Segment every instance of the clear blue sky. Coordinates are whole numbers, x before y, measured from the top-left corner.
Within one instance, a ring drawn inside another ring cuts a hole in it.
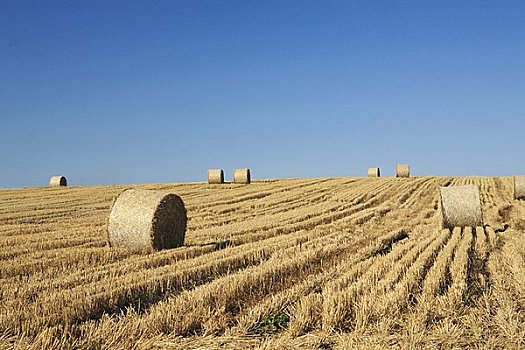
[[[414,175],[508,175],[525,171],[525,1],[68,1],[35,1],[1,0],[0,11],[0,187],[47,185],[49,175],[65,174],[72,185],[205,181],[207,168],[223,168],[229,178],[234,167],[251,167],[254,178],[364,176],[368,167],[380,166],[384,175],[392,175],[397,161],[410,163]]]

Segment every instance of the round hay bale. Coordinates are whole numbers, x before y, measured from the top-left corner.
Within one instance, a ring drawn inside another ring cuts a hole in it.
[[[406,178],[410,177],[410,165],[408,164],[396,164],[396,177],[402,177]]]
[[[478,185],[464,185],[462,186],[440,187],[440,193],[442,217],[442,227],[452,229],[455,227],[474,227],[483,225],[483,219],[481,201]]]
[[[380,168],[376,167],[378,168],[368,168],[368,177],[380,177]]]
[[[187,220],[186,210],[182,199],[177,195],[162,191],[127,189],[120,193],[114,203],[109,217],[108,228],[108,239],[111,247],[123,247],[136,252],[149,252],[182,246],[184,242]]]
[[[49,181],[49,186],[52,187],[67,187],[67,179],[63,176],[51,176],[50,180]]]
[[[209,169],[208,172],[208,183],[211,184],[223,184],[224,182],[224,171],[221,169]]]
[[[250,184],[251,180],[250,169],[246,168],[241,168],[243,169],[234,169],[233,174],[233,182],[235,183]]]
[[[525,176],[514,176],[514,198],[517,199],[525,199]]]

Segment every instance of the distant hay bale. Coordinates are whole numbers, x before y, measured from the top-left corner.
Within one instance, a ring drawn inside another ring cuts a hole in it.
[[[137,252],[149,252],[182,246],[184,242],[187,220],[186,210],[182,199],[177,195],[162,191],[127,189],[122,192],[114,202],[109,218],[108,227],[108,235],[110,247],[122,247]]]
[[[211,184],[220,184],[224,183],[224,171],[221,169],[209,169],[208,172],[208,183]]]
[[[246,168],[241,168],[243,169],[234,169],[233,174],[233,182],[236,183],[248,184],[252,182],[251,181],[250,169]]]
[[[368,168],[368,177],[380,177],[380,168],[376,167],[378,168]]]
[[[525,176],[514,176],[514,198],[517,199],[525,199]]]
[[[474,227],[483,225],[483,219],[481,201],[478,185],[464,185],[462,186],[440,187],[440,191],[442,218],[442,227],[451,229],[455,227]]]
[[[67,187],[67,179],[63,176],[52,176],[49,181],[49,186],[52,187]]]
[[[406,178],[410,177],[410,165],[408,164],[396,164],[396,177],[401,177]]]

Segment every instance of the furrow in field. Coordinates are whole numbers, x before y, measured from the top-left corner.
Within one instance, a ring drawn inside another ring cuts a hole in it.
[[[364,273],[371,270],[371,266],[380,262],[395,243],[395,247],[389,256],[393,256],[395,261],[395,256],[400,255],[406,250],[410,248],[410,244],[396,243],[405,238],[405,233],[401,231],[397,231],[384,235],[375,243],[365,247],[346,259],[341,257],[331,269],[325,267],[322,273],[284,290],[276,295],[272,295],[251,307],[246,308],[240,315],[236,329],[241,329],[245,332],[256,331],[257,323],[265,317],[269,317],[283,310],[290,315],[290,327],[295,329],[297,333],[305,332],[307,327],[312,327],[320,321],[321,312],[311,316],[311,320],[306,320],[301,316],[305,311],[304,307],[320,311],[322,307],[322,298],[320,293],[326,288],[325,284],[333,284],[335,279],[340,283],[347,283],[351,280],[355,280]],[[311,293],[317,295],[312,297]]]
[[[397,260],[414,246],[414,242],[410,240],[406,240],[399,243],[393,241],[387,242],[384,246],[377,247],[375,251],[369,251],[365,258],[350,266],[347,271],[342,271],[339,275],[332,278],[320,287],[320,293],[319,297],[312,297],[308,294],[300,300],[290,314],[291,319],[290,324],[290,328],[293,333],[297,335],[304,333],[315,324],[322,325],[325,330],[329,328],[328,323],[332,320],[338,318],[345,318],[337,307],[338,305],[329,302],[336,299],[330,299],[331,296],[340,291],[345,289],[350,285],[355,286],[360,285],[356,289],[365,285],[364,281],[372,279],[377,280],[387,271],[392,262]],[[306,319],[304,313],[308,310],[317,310],[317,314],[311,314],[314,319],[310,320]],[[396,241],[406,236],[405,233],[401,231],[396,238]],[[395,242],[394,249],[391,248]]]
[[[504,244],[501,248],[501,252],[504,257],[503,262],[509,272],[509,275],[512,279],[512,283],[518,295],[525,296],[525,243],[523,237],[515,232],[511,231],[509,235],[505,236],[504,240]],[[525,310],[525,301],[521,297],[518,302]]]
[[[286,234],[294,231],[297,229],[311,229],[316,226],[334,221],[356,213],[362,210],[378,204],[382,201],[386,199],[385,191],[378,190],[367,196],[366,202],[363,202],[364,198],[360,197],[349,203],[343,203],[331,204],[321,203],[309,206],[305,209],[301,208],[280,213],[275,215],[258,217],[241,223],[237,223],[223,227],[213,228],[194,233],[192,237],[188,237],[190,245],[192,239],[203,241],[214,241],[225,238],[229,240],[240,239],[254,234],[258,235],[261,231],[269,235]]]
[[[234,206],[229,206],[213,208],[204,212],[192,213],[191,221],[188,227],[188,231],[196,231],[212,227],[216,227],[243,221],[259,217],[279,214],[284,212],[302,208],[313,205],[325,200],[329,194],[339,190],[339,186],[346,185],[338,180],[337,184],[333,182],[328,185],[323,184],[323,186],[316,185],[313,189],[307,190],[301,188],[300,191],[288,191],[284,193],[275,193],[264,199],[260,200],[241,202]]]
[[[431,300],[445,293],[447,289],[451,278],[449,268],[452,261],[459,242],[461,239],[461,228],[455,228],[452,233],[451,239],[447,243],[443,249],[439,252],[433,265],[430,269],[423,283],[422,291],[419,304],[427,304]]]
[[[120,320],[105,319],[99,326],[100,330],[124,327],[134,332],[123,336],[128,337],[140,337],[146,334],[156,334],[163,333],[180,334],[222,332],[227,328],[239,323],[235,321],[238,315],[242,315],[242,310],[256,305],[267,297],[289,289],[309,278],[315,281],[316,276],[331,268],[356,252],[358,248],[368,243],[370,238],[363,238],[355,242],[327,244],[320,242],[306,251],[295,251],[294,255],[276,256],[261,264],[222,278],[159,303],[148,310],[146,314],[139,316],[132,315]],[[370,252],[377,250],[389,241],[393,240],[400,233],[392,233],[376,239],[375,247],[368,248]],[[95,338],[100,337],[100,333],[89,336]],[[308,290],[308,286],[302,286]]]
[[[104,266],[119,261],[131,255],[132,254],[125,250],[112,249],[105,247],[96,247],[79,249],[78,247],[54,250],[52,255],[48,250],[44,255],[42,252],[31,252],[27,259],[18,261],[0,261],[0,278],[5,286],[9,278],[16,277],[15,284],[19,283],[22,277],[28,282],[44,281],[51,278],[56,278],[62,274],[67,273],[74,273],[74,271],[83,271],[88,266]]]
[[[470,259],[473,240],[473,234],[471,226],[463,229],[462,236],[449,269],[451,278],[449,287],[446,294],[440,299],[446,304],[442,308],[455,310],[463,305],[464,297],[466,294],[468,286],[468,274],[470,266]]]
[[[357,280],[352,279],[348,281],[334,281],[327,285],[323,292],[323,314],[322,325],[324,330],[341,329],[350,329],[356,327],[356,322],[360,321],[361,314],[365,314],[370,307],[366,304],[369,304],[392,288],[392,284],[396,283],[404,272],[409,268],[420,254],[427,249],[432,249],[428,246],[433,242],[439,241],[438,236],[432,235],[429,237],[410,242],[409,249],[404,248],[400,246],[397,254],[390,254],[379,260],[377,264],[368,270],[368,272]],[[396,264],[401,260],[405,262],[402,264]]]
[[[46,251],[51,251],[63,249],[83,248],[92,247],[102,247],[107,245],[106,241],[101,239],[96,241],[92,238],[62,238],[54,241],[47,240],[33,244],[29,246],[25,246],[18,249],[10,250],[6,250],[0,253],[0,261],[4,260],[7,264],[8,260],[25,254],[33,254],[35,250]]]
[[[188,203],[187,208],[189,210],[199,211],[220,206],[231,205],[248,201],[260,199],[270,196],[276,193],[285,192],[321,184],[324,182],[330,181],[330,179],[315,179],[314,181],[310,180],[300,184],[285,186],[281,184],[267,186],[267,189],[263,191],[256,186],[243,186],[235,187],[231,193],[223,188],[217,188],[213,190],[207,198],[206,202],[197,204]]]
[[[64,286],[54,292],[50,290],[44,294],[35,295],[26,289],[25,295],[29,296],[32,303],[26,305],[28,298],[22,297],[14,300],[24,300],[24,313],[20,315],[12,314],[4,320],[3,325],[12,325],[19,331],[32,331],[41,326],[80,321],[99,317],[104,312],[113,312],[127,306],[140,305],[144,306],[157,301],[165,295],[183,288],[193,288],[196,283],[204,283],[218,276],[262,262],[275,252],[295,245],[295,238],[304,238],[304,233],[298,233],[288,237],[278,237],[274,240],[276,244],[265,246],[256,243],[252,244],[253,248],[247,247],[236,247],[163,267],[132,272],[119,277],[104,274],[106,283],[93,282],[88,285],[80,285],[76,283],[69,289],[63,290]],[[36,314],[43,314],[42,318],[34,318],[30,316]],[[56,315],[57,304],[62,312]],[[17,309],[17,305],[9,305],[10,309]],[[303,246],[307,246],[311,242],[306,242]],[[231,254],[236,251],[236,255]],[[56,317],[47,316],[48,314]]]
[[[429,269],[432,265],[436,257],[446,243],[450,239],[449,231],[434,231],[437,237],[432,243],[422,250],[410,267],[406,268],[405,272],[400,280],[383,294],[382,291],[374,295],[361,295],[358,300],[356,310],[356,329],[363,330],[372,322],[387,318],[395,318],[400,316],[406,308],[416,301],[421,289],[421,284],[424,280]]]
[[[465,297],[465,303],[472,305],[478,302],[479,299],[485,291],[490,289],[490,275],[487,268],[487,261],[492,249],[489,244],[488,240],[488,236],[485,229],[481,227],[476,227],[474,233],[474,238],[473,251],[470,258],[470,268],[468,278],[468,289],[467,294]]]
[[[401,208],[409,209],[423,204],[428,205],[429,208],[432,208],[431,203],[438,198],[438,187],[451,180],[448,178],[431,178],[421,186],[408,198],[405,201],[401,206]]]
[[[101,232],[105,230],[106,223],[100,222],[101,223],[93,222],[88,224],[84,223],[81,224],[69,222],[56,225],[47,225],[45,230],[41,231],[37,229],[33,230],[31,227],[26,234],[16,235],[8,235],[0,237],[0,247],[2,251],[15,250],[18,248],[29,248],[34,245],[38,245],[44,243],[50,243],[55,240],[66,239],[74,239],[91,237],[95,240],[102,239],[105,235]],[[64,235],[64,227],[66,227],[68,231],[68,235]]]
[[[495,243],[487,261],[487,269],[491,279],[491,286],[490,291],[485,299],[486,309],[485,314],[481,315],[486,326],[493,330],[490,337],[496,338],[503,348],[514,349],[518,349],[522,347],[525,331],[525,317],[524,315],[525,307],[523,299],[524,287],[525,282],[523,277],[525,272],[525,267],[524,262],[516,258],[516,252],[511,241],[514,237],[523,242],[521,235],[514,231],[506,232],[504,236],[500,236],[495,239]],[[489,237],[489,242],[493,239]]]
[[[178,272],[179,265],[171,266],[160,271],[146,271],[123,278],[109,278],[104,285],[93,285],[74,287],[68,290],[49,290],[48,295],[42,293],[36,296],[27,293],[15,300],[22,304],[13,303],[6,305],[7,309],[0,319],[0,325],[14,333],[19,333],[27,332],[31,334],[44,327],[56,325],[80,322],[99,317],[104,313],[111,312],[117,312],[127,306],[137,306],[156,302],[169,291],[174,291],[192,287],[221,275],[259,263],[269,257],[270,252],[264,248],[259,250],[255,249],[248,251],[244,254],[220,259],[195,266],[187,266],[184,272]],[[13,310],[23,310],[14,314]]]

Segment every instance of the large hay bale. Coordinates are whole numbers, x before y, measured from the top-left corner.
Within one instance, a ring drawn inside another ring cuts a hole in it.
[[[224,171],[221,169],[209,169],[208,172],[208,183],[211,184],[223,184],[224,182]]]
[[[406,178],[410,177],[410,165],[408,164],[396,164],[396,177],[402,177]]]
[[[525,176],[514,176],[514,198],[517,199],[525,199]]]
[[[49,186],[52,187],[67,187],[67,179],[63,176],[51,176],[50,180],[49,181]]]
[[[474,227],[483,225],[483,219],[481,201],[478,185],[464,185],[462,186],[440,187],[440,191],[442,218],[442,227],[451,229],[455,227]]]
[[[368,168],[368,177],[380,177],[380,168],[376,167],[378,168]]]
[[[233,182],[236,183],[248,184],[252,182],[251,181],[250,169],[246,168],[241,168],[243,169],[234,169],[233,174]]]
[[[109,217],[108,228],[108,235],[110,247],[123,247],[136,252],[146,252],[182,246],[184,242],[187,220],[186,210],[183,201],[178,195],[161,191],[130,189],[122,191],[114,203]]]

